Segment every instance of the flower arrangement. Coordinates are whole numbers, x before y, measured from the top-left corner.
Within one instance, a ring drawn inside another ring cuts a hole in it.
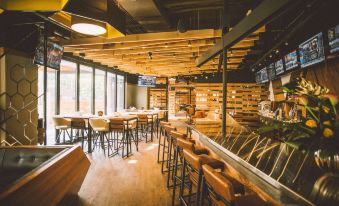
[[[266,136],[272,137],[273,136],[280,141],[284,142],[288,145],[308,153],[314,153],[320,150],[322,151],[322,155],[329,156],[338,153],[339,149],[339,123],[337,119],[337,110],[339,106],[337,96],[329,94],[329,89],[326,88],[312,82],[308,81],[303,78],[298,78],[297,80],[289,83],[282,86],[282,90],[290,95],[294,98],[295,102],[294,104],[305,107],[308,114],[307,118],[303,118],[300,122],[295,122],[291,123],[287,122],[273,122],[259,128],[259,133]]]

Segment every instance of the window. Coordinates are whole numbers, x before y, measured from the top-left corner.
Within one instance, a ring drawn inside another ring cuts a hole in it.
[[[118,75],[117,76],[117,109],[118,111],[124,109],[125,106],[124,105],[125,94],[124,89],[125,91],[125,85],[124,76]]]
[[[53,120],[53,116],[55,115],[56,107],[56,71],[53,69],[48,68],[47,71],[47,124],[46,133],[47,141],[47,145],[51,145],[55,143],[55,130]],[[39,95],[38,104],[38,112],[39,118],[43,118],[44,117],[43,108],[43,100],[44,98],[43,94],[44,76],[44,68],[43,66],[39,66],[38,71],[38,97]]]
[[[108,115],[113,114],[116,110],[115,111],[116,105],[116,74],[108,72],[107,75],[107,113]]]
[[[67,113],[65,114],[73,113],[75,112],[76,104],[76,73],[77,67],[76,63],[71,62],[62,60],[61,62],[60,71],[60,113]]]
[[[95,72],[95,113],[97,114],[98,111],[105,111],[105,71],[98,69],[96,69]]]
[[[79,110],[84,113],[89,114],[93,113],[92,112],[91,108],[92,102],[92,80],[93,68],[88,66],[80,65],[80,70],[79,89]]]

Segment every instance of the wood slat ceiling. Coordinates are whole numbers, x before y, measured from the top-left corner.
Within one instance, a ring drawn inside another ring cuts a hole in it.
[[[172,32],[149,33],[141,34],[134,34],[111,39],[106,39],[98,37],[91,38],[73,39],[69,41],[63,42],[65,51],[77,56],[112,67],[116,67],[120,70],[135,74],[151,75],[168,77],[182,75],[189,75],[216,72],[219,60],[215,59],[209,62],[200,68],[195,67],[195,59],[201,55],[213,46],[220,38],[221,30],[207,29],[205,30],[195,30],[184,33]],[[228,61],[229,69],[236,69],[242,61],[245,55],[247,55],[255,41],[259,39],[259,33],[264,32],[266,28],[262,27],[255,32],[232,47],[228,54]],[[150,59],[150,52],[152,57]]]

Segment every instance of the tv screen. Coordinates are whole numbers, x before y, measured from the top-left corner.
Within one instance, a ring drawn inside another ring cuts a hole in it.
[[[275,68],[274,63],[272,63],[268,66],[267,71],[267,72],[269,80],[273,80],[276,76]]]
[[[156,85],[156,77],[148,76],[139,76],[138,79],[138,86],[147,87],[155,87]]]
[[[256,83],[261,83],[261,72],[259,71],[255,73],[255,79]]]
[[[48,41],[47,44],[47,65],[49,68],[56,69],[60,69],[60,65],[63,53],[63,47],[55,43]],[[40,38],[35,54],[34,58],[34,62],[35,64],[44,65],[44,42],[42,38]]]
[[[275,63],[275,67],[276,75],[279,75],[283,73],[284,72],[283,63],[282,59],[281,59],[276,62]]]
[[[268,82],[269,78],[268,80],[268,75],[266,67],[260,70],[260,82],[263,83]]]
[[[329,45],[330,53],[334,53],[338,51],[339,51],[339,24],[334,27],[330,28],[328,31],[328,35]]]
[[[303,43],[299,45],[299,49],[301,66],[302,68],[315,64],[324,60],[325,58],[324,52],[323,41],[322,33],[319,33]]]
[[[284,58],[285,62],[285,65],[286,71],[293,69],[297,67],[298,67],[297,53],[295,49],[294,51],[293,51],[285,56]]]

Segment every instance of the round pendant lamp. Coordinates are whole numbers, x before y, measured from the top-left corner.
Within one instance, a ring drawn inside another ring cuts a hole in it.
[[[106,24],[103,22],[98,21],[82,17],[76,16],[72,16],[71,23],[71,29],[79,33],[85,34],[88,35],[93,35],[95,36],[104,34],[107,32],[106,28]]]

